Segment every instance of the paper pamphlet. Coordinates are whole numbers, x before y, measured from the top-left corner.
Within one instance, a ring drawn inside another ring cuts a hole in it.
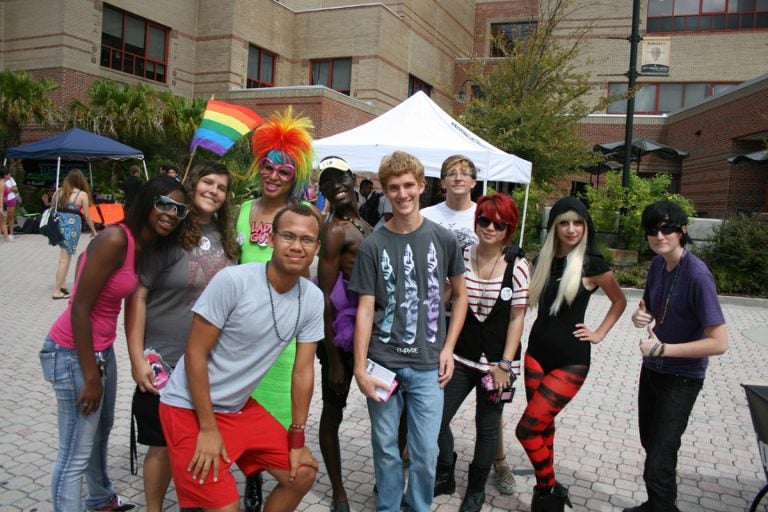
[[[366,370],[368,374],[386,383],[389,387],[386,389],[380,387],[376,387],[376,393],[378,397],[384,401],[387,401],[397,387],[398,383],[395,379],[395,373],[388,369],[369,359],[367,361]]]

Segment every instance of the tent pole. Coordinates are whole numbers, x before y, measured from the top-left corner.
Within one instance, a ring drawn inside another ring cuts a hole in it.
[[[91,189],[92,192],[93,190],[93,186],[92,169],[91,160],[88,160],[89,178],[89,182]]]
[[[57,159],[56,176],[56,188],[58,191],[60,180],[60,171],[61,159],[60,155]]]
[[[526,186],[525,196],[523,208],[523,213],[521,225],[520,236],[520,240],[519,244],[522,249],[523,246],[523,241],[525,228],[525,224],[527,215],[527,210],[529,195],[530,181]]]
[[[146,164],[146,161],[143,159],[141,159],[145,174],[145,180],[149,180],[148,172]]]

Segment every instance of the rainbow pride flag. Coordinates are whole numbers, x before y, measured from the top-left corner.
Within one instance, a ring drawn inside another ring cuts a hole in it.
[[[201,123],[194,135],[190,148],[190,154],[199,146],[209,150],[220,156],[224,155],[234,144],[239,139],[266,121],[259,115],[247,108],[214,100],[209,100]]]

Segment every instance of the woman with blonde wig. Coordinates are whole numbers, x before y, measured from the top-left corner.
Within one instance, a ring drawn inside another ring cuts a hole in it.
[[[595,231],[586,206],[577,198],[568,197],[558,200],[550,211],[547,238],[537,259],[529,291],[529,305],[538,305],[538,314],[531,331],[525,358],[525,384],[528,403],[516,430],[517,437],[523,446],[534,468],[536,479],[531,511],[562,511],[570,502],[566,488],[556,481],[554,471],[554,450],[555,418],[578,392],[586,379],[591,360],[591,345],[602,341],[624,311],[626,300],[612,273],[595,246]],[[611,302],[610,308],[597,328],[593,330],[584,323],[586,310],[591,296],[598,287],[602,288]]]

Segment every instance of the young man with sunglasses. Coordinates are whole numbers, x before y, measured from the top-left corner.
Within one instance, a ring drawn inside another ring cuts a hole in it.
[[[279,504],[281,510],[294,510],[314,483],[318,464],[304,442],[305,427],[314,384],[314,360],[316,344],[323,336],[323,299],[321,291],[302,276],[319,250],[320,221],[309,206],[297,204],[283,209],[275,215],[270,242],[274,250],[270,262],[227,267],[214,277],[193,308],[194,314],[185,356],[179,362],[161,397],[160,415],[170,454],[172,472],[181,507],[197,507],[232,512],[239,511],[240,497],[230,467],[235,462],[246,476],[265,469],[278,481],[266,503],[267,509]],[[298,341],[291,382],[292,421],[288,431],[250,395],[293,338]]]
[[[443,389],[453,375],[453,351],[467,308],[463,258],[457,240],[448,230],[425,218],[419,213],[419,198],[425,187],[424,168],[417,158],[405,152],[397,151],[383,158],[379,171],[379,179],[386,195],[392,204],[393,218],[364,241],[360,247],[348,289],[359,294],[354,340],[354,375],[359,388],[367,398],[378,496],[377,512],[408,510],[419,512],[429,512],[432,500],[438,451],[437,440],[443,410]],[[398,425],[404,405],[407,406],[408,435],[407,439],[410,456],[408,487],[405,493],[403,469],[398,442]],[[384,401],[377,393],[377,388],[389,389],[382,381],[368,374],[368,359],[394,372],[398,385],[397,390]],[[456,314],[446,333],[443,294],[448,280],[451,284]]]
[[[639,346],[643,359],[638,392],[638,411],[640,439],[646,454],[643,476],[649,500],[638,506],[624,509],[624,512],[676,511],[677,488],[676,479],[677,455],[688,420],[705,377],[709,356],[724,354],[728,343],[728,333],[718,298],[714,278],[705,263],[684,247],[691,240],[687,233],[688,217],[680,206],[670,201],[660,201],[645,208],[641,219],[650,248],[657,254],[651,264],[642,300],[631,318],[635,326],[647,329],[647,335],[639,341]]]

